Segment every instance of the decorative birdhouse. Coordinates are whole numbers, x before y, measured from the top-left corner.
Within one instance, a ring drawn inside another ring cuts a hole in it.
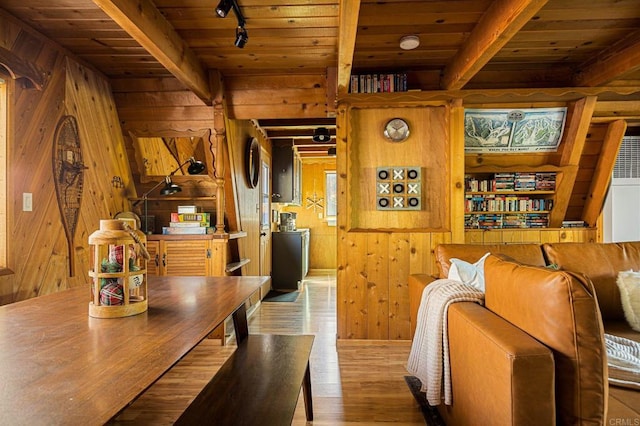
[[[91,262],[92,268],[89,272],[92,282],[91,300],[89,304],[89,316],[99,318],[115,318],[135,315],[148,310],[146,270],[146,262],[149,257],[146,247],[146,235],[137,228],[136,220],[130,219],[100,220],[100,229],[91,234],[88,240],[91,253]]]

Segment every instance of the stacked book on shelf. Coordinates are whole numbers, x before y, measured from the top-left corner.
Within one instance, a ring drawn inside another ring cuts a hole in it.
[[[550,211],[553,205],[553,199],[535,198],[524,196],[492,194],[479,195],[467,194],[465,197],[465,212],[541,212]]]
[[[172,212],[169,226],[161,228],[164,235],[199,235],[212,234],[214,229],[210,226],[210,213],[198,212],[197,206],[178,206],[178,212]]]
[[[570,220],[566,220],[562,222],[562,228],[582,228],[587,227],[586,223],[584,221],[580,220],[576,220],[574,221]]]
[[[352,75],[350,83],[350,93],[372,93],[395,92],[403,92],[407,91],[407,73],[391,73],[389,74],[372,74]]]
[[[548,227],[548,215],[543,213],[488,213],[482,214],[465,215],[465,229],[497,229],[530,228],[544,228]]]
[[[504,172],[502,173],[495,173],[491,178],[485,179],[479,179],[473,176],[467,176],[465,179],[465,187],[467,192],[504,192],[527,191],[555,191],[556,177],[556,172],[530,172],[520,173]]]
[[[535,174],[536,184],[536,190],[543,191],[555,191],[556,185],[556,172],[539,172]]]

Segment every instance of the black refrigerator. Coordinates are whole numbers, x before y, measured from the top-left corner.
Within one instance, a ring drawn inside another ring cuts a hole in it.
[[[306,275],[308,271],[309,261],[309,229],[299,229],[295,231],[277,232],[272,233],[272,288],[279,290],[298,290],[300,282]]]

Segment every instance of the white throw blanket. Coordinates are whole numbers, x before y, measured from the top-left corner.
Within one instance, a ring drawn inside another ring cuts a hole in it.
[[[485,294],[471,286],[457,281],[446,279],[439,279],[427,285],[423,292],[417,318],[416,330],[407,366],[407,370],[421,381],[422,385],[421,391],[426,392],[426,399],[431,406],[440,405],[443,401],[447,405],[452,405],[452,398],[447,325],[447,312],[451,303],[469,301],[483,304]]]
[[[609,381],[610,384],[640,390],[640,343],[629,339],[609,334],[605,334],[605,341],[608,359]]]

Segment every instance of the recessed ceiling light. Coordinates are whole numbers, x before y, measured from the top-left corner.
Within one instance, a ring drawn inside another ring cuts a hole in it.
[[[412,50],[418,47],[420,43],[420,38],[416,35],[406,35],[408,36],[403,36],[400,40],[400,48],[404,50]]]

